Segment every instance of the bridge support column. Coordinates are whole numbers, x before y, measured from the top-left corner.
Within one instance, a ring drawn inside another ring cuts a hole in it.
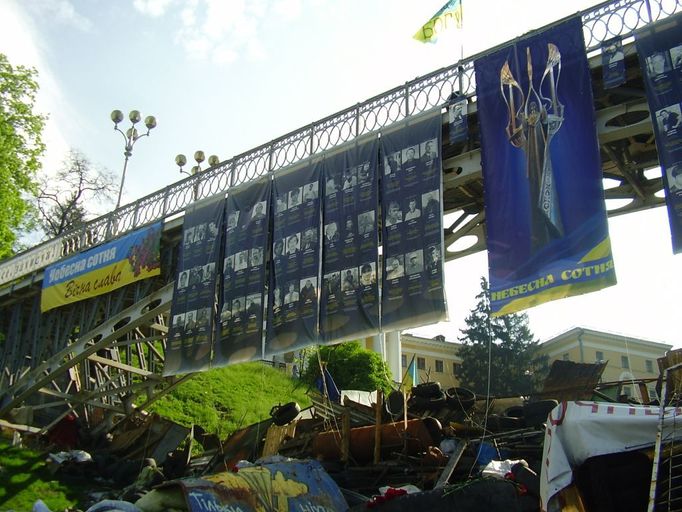
[[[379,334],[371,337],[371,350],[382,356],[382,359],[385,358],[386,350],[385,346],[385,342],[383,333]]]
[[[385,333],[386,361],[390,369],[394,381],[400,382],[402,378],[401,355],[402,351],[401,342],[400,331],[394,331],[392,332]]]

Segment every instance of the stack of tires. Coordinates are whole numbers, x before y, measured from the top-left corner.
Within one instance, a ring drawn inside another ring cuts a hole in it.
[[[386,415],[385,418],[390,421],[395,421],[403,416],[404,412],[404,396],[402,391],[398,390],[393,390],[388,395],[384,401],[384,407]]]
[[[451,387],[446,392],[447,402],[449,407],[454,410],[467,411],[473,407],[476,401],[476,394],[472,391],[463,387]]]
[[[489,416],[487,426],[491,431],[495,432],[521,429],[530,427],[537,428],[543,428],[549,413],[559,403],[555,400],[541,400],[511,407],[505,410],[503,414],[499,415],[494,414]]]
[[[439,410],[447,404],[447,397],[439,382],[426,382],[418,385],[412,388],[411,395],[408,405],[413,410],[422,412]]]

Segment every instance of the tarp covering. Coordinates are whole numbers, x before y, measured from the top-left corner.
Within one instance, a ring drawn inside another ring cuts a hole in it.
[[[651,406],[641,406],[583,401],[561,403],[549,414],[543,450],[540,492],[544,511],[551,497],[572,482],[573,470],[591,457],[640,449],[654,444],[657,431],[659,408]],[[672,423],[678,415],[682,415],[682,408],[667,408],[665,412],[665,423]]]
[[[209,476],[199,479],[183,479],[167,485],[181,487],[189,510],[193,512],[224,511],[260,512],[269,511],[317,511],[334,512],[347,510],[348,506],[340,490],[318,462],[314,461],[285,461],[274,463],[244,467],[235,472],[227,472]]]

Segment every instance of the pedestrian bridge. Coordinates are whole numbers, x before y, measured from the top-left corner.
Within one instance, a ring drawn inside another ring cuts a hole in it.
[[[114,418],[149,404],[191,376],[165,378],[161,376],[184,210],[194,201],[227,192],[230,188],[284,168],[447,103],[453,93],[469,98],[470,136],[465,143],[451,144],[443,136],[443,195],[446,260],[452,260],[485,249],[485,219],[473,57],[435,71],[264,144],[124,206],[69,233],[39,245],[0,264],[0,363],[0,418],[18,418],[46,429],[73,410],[91,424],[110,425]],[[682,11],[681,3],[662,0],[620,0],[601,4],[581,13],[590,67],[607,205],[609,216],[629,213],[662,205],[664,201],[656,148],[642,76],[632,37],[636,30]],[[43,271],[49,264],[159,220],[164,220],[161,250],[161,276],[134,283],[111,293],[40,313],[40,296]],[[601,44],[615,36],[623,37],[627,83],[614,89],[604,89],[601,76]],[[443,108],[443,126],[448,122]]]

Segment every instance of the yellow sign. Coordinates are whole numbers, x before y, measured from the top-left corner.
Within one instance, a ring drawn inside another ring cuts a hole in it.
[[[41,297],[41,311],[44,312],[57,307],[108,293],[130,283],[160,274],[160,248],[161,222],[146,228],[132,233],[112,242],[103,245],[48,267],[45,272]]]

